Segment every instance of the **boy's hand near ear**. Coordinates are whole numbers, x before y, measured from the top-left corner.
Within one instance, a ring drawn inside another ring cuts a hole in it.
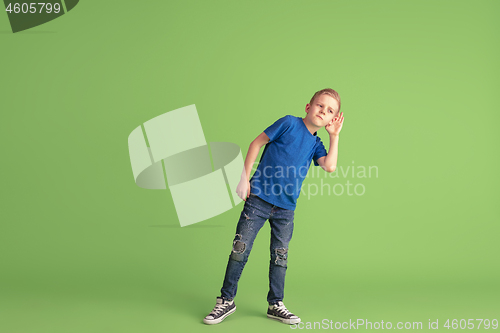
[[[341,112],[339,116],[338,114],[329,124],[325,126],[325,128],[330,135],[339,135],[340,131],[341,131],[344,119],[343,114],[343,112]]]

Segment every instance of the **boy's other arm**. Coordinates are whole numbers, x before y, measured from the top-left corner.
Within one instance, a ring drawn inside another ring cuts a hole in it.
[[[266,144],[270,141],[269,137],[263,132],[254,140],[253,140],[249,147],[248,152],[245,159],[244,168],[242,172],[240,182],[237,187],[236,191],[238,195],[242,200],[246,201],[246,198],[248,198],[250,193],[250,185],[249,180],[252,167],[257,157],[262,146]]]

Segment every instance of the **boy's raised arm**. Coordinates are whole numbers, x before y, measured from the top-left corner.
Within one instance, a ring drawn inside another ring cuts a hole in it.
[[[338,150],[339,135],[344,121],[343,112],[341,112],[339,116],[338,114],[325,128],[329,134],[330,138],[330,147],[329,151],[326,156],[321,157],[317,161],[320,166],[327,172],[334,172],[337,164]]]
[[[245,201],[249,197],[250,191],[250,184],[249,180],[252,167],[257,157],[262,146],[266,145],[270,140],[269,138],[263,131],[257,138],[253,140],[249,147],[248,152],[245,159],[244,168],[242,172],[241,178],[236,190],[237,193],[240,198]]]
[[[334,172],[337,164],[338,150],[339,135],[336,135],[330,134],[330,147],[329,151],[326,156],[324,156],[318,159],[317,162],[321,168],[322,168],[327,172]]]

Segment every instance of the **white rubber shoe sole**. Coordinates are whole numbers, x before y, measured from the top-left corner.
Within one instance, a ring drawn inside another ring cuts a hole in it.
[[[269,314],[267,314],[267,316],[268,318],[280,321],[283,323],[291,325],[294,324],[302,322],[300,318],[287,319],[276,316]]]

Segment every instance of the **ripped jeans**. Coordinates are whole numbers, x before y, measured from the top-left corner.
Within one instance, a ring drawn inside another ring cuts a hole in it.
[[[267,297],[267,302],[272,303],[283,300],[284,294],[284,285],[287,266],[288,250],[288,246],[292,236],[293,228],[294,211],[281,208],[267,202],[251,193],[246,201],[237,226],[232,251],[229,257],[222,289],[221,290],[221,296],[229,300],[234,299],[237,289],[237,285],[244,267],[247,261],[255,239],[259,231],[266,221],[269,220],[271,231],[269,277],[269,291]]]

